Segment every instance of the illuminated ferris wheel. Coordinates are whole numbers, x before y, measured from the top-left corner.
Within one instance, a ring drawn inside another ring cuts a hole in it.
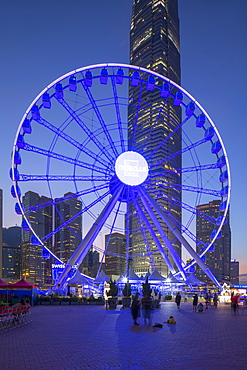
[[[161,257],[169,272],[184,280],[197,264],[218,287],[218,282],[205,264],[205,253],[214,249],[214,241],[221,236],[221,229],[225,222],[229,205],[230,189],[230,174],[228,161],[223,142],[215,125],[207,113],[197,101],[180,86],[163,76],[143,68],[124,64],[108,63],[89,66],[72,71],[51,83],[33,100],[23,117],[17,131],[13,147],[11,177],[13,181],[12,194],[16,199],[16,213],[22,214],[24,226],[33,232],[31,243],[42,248],[59,263],[59,257],[45,243],[63,228],[70,228],[76,218],[83,217],[83,237],[75,233],[79,245],[67,262],[64,270],[56,284],[64,285],[72,269],[78,268],[92,245],[98,245],[100,235],[108,235],[108,239],[116,232],[126,236],[126,247],[123,253],[108,251],[108,243],[101,247],[103,255],[111,254],[129,260],[145,261],[153,271],[157,266],[157,260]],[[70,199],[80,199],[82,206],[81,211],[67,219],[61,218],[59,227],[54,227],[51,233],[40,236],[33,228],[30,216],[39,209],[50,206],[56,211],[61,203]],[[29,190],[40,192],[50,200],[45,203],[23,206],[22,195]],[[212,233],[207,241],[199,239],[196,233],[196,219],[211,223]],[[199,210],[199,205],[208,203],[215,199],[219,201],[217,217],[213,217]],[[184,262],[188,257],[190,262]]]

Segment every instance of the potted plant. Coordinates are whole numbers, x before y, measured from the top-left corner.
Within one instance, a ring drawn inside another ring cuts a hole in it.
[[[108,304],[109,308],[115,309],[117,305],[117,303],[118,297],[117,299],[118,292],[118,288],[115,281],[110,281],[110,288],[107,294],[108,298]]]
[[[129,282],[126,282],[123,290],[122,291],[123,295],[122,304],[123,308],[129,308],[131,303],[131,297],[130,299],[131,293],[131,284],[130,286]]]
[[[167,301],[168,300],[172,300],[172,295],[168,294],[166,295],[165,296],[165,300]]]

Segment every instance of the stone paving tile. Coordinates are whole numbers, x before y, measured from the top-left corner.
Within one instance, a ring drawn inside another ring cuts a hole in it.
[[[192,303],[182,303],[180,311],[173,302],[162,303],[161,310],[156,310],[153,315],[153,323],[157,322],[162,323],[172,314],[178,323],[173,326],[164,323],[162,329],[144,326],[143,317],[139,318],[140,327],[133,327],[129,309],[106,310],[101,306],[40,306],[32,307],[32,322],[8,331],[0,335],[0,369],[34,370],[38,369],[65,370],[126,370],[173,369],[186,370],[247,369],[247,342],[246,338],[247,320],[247,309],[234,317],[229,306],[210,307],[201,314],[192,312]]]

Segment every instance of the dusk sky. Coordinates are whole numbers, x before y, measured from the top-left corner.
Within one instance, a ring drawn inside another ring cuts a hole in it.
[[[4,193],[4,226],[20,225],[21,219],[14,211],[15,200],[10,195],[11,181],[9,177],[10,159],[14,139],[20,121],[27,108],[40,91],[57,78],[74,69],[88,65],[106,62],[129,63],[129,35],[132,0],[95,0],[90,2],[81,0],[22,0],[10,0],[1,3],[0,15],[1,85],[0,97],[1,105],[1,147],[1,179],[0,186]],[[241,278],[247,282],[246,226],[247,197],[246,193],[247,179],[246,164],[247,128],[245,103],[247,76],[246,70],[247,60],[247,27],[246,22],[247,2],[242,0],[227,0],[223,1],[207,0],[179,0],[182,85],[204,107],[215,123],[226,147],[231,168],[232,186],[230,215],[232,234],[232,258],[240,260],[240,273],[246,275]]]

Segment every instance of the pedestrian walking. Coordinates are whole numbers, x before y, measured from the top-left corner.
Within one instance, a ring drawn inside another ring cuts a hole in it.
[[[176,303],[177,305],[178,310],[180,308],[181,296],[179,291],[176,295],[175,300]]]
[[[196,293],[193,297],[193,303],[192,301],[193,308],[193,312],[196,312],[196,310],[198,303],[198,296]]]
[[[137,292],[134,297],[133,302],[132,300],[131,310],[132,318],[133,316],[134,325],[138,326],[139,324],[137,322],[137,318],[140,317],[140,306],[139,293]]]
[[[208,309],[209,299],[209,295],[210,294],[206,293],[204,299],[205,299],[205,303],[206,307],[204,308]]]
[[[152,324],[152,320],[151,316],[152,310],[152,298],[150,296],[146,295],[142,299],[142,307],[144,320],[144,324],[146,325],[148,320],[148,325],[151,326]]]
[[[218,301],[218,297],[217,293],[214,293],[213,300],[215,309],[216,307],[217,309]]]
[[[239,300],[239,296],[236,294],[237,295],[232,295],[231,298],[231,302],[234,314],[235,316],[238,309]]]

